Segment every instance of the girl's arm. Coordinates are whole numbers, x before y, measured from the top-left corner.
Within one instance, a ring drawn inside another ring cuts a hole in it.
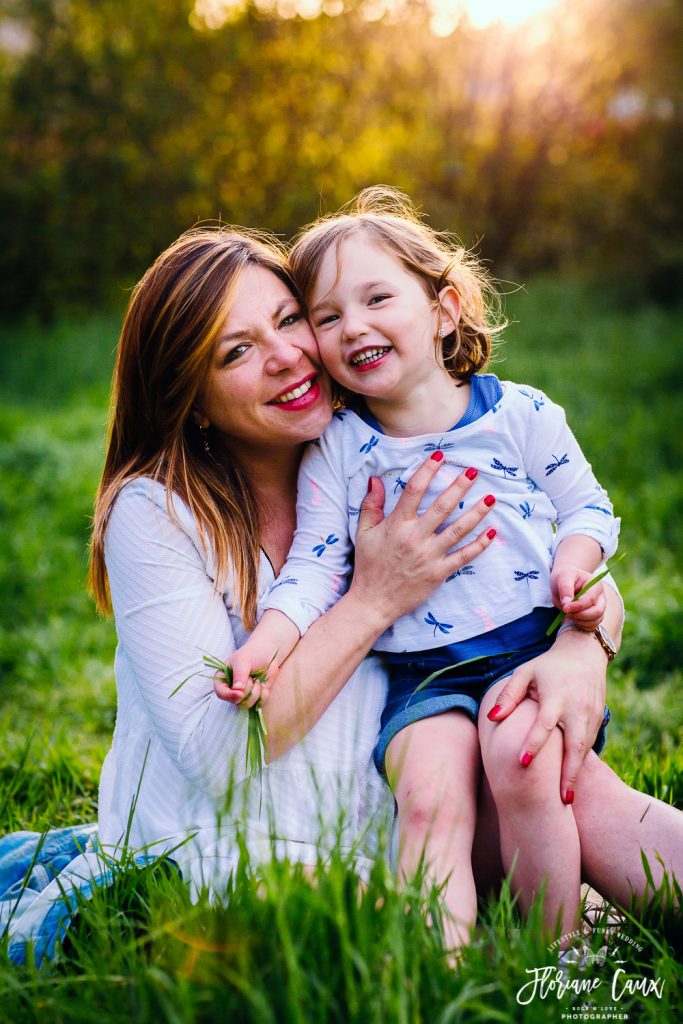
[[[430,457],[412,476],[390,516],[383,518],[384,490],[380,480],[373,478],[361,511],[356,542],[354,577],[347,593],[324,615],[311,626],[282,667],[264,711],[268,729],[268,759],[273,760],[285,753],[310,730],[382,633],[399,617],[421,604],[453,572],[478,556],[494,539],[484,530],[475,540],[449,554],[451,548],[479,525],[489,510],[481,501],[441,532],[435,532],[458,505],[472,483],[462,473],[423,514],[417,515],[421,499],[441,464]]]
[[[352,563],[352,547],[349,530],[347,482],[343,469],[343,451],[340,443],[343,439],[344,423],[334,420],[325,434],[305,452],[298,475],[296,517],[297,527],[287,560],[268,594],[259,604],[265,610],[258,624],[243,646],[227,660],[233,671],[233,686],[227,689],[218,679],[217,695],[234,702],[244,700],[248,704],[254,700],[250,674],[259,669],[267,669],[267,683],[273,685],[281,666],[310,625],[330,608],[345,590]],[[257,687],[262,704],[269,696],[269,688]]]
[[[566,539],[580,535],[594,540],[602,550],[601,562],[610,559],[616,550],[619,530],[619,520],[614,517],[613,508],[608,496],[597,480],[590,465],[566,422],[564,410],[544,396],[540,396],[537,410],[531,402],[526,402],[526,443],[523,457],[526,471],[539,488],[549,497],[556,509],[556,531],[553,543],[553,553],[555,557]]]
[[[244,701],[249,707],[259,699],[264,703],[269,696],[270,688],[277,678],[280,664],[291,654],[300,637],[299,630],[287,616],[277,610],[266,610],[253,631],[243,645],[226,660],[232,671],[232,686],[226,687],[221,681],[221,677],[216,680],[215,690],[218,696],[238,704]],[[258,672],[263,678],[263,682],[268,684],[255,693],[249,677]],[[249,689],[249,699],[245,699],[247,695]]]

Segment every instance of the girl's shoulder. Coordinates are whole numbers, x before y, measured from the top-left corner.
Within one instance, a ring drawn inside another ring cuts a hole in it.
[[[503,391],[500,407],[525,415],[531,415],[534,419],[537,414],[553,410],[562,409],[543,390],[530,384],[504,380],[500,381]]]

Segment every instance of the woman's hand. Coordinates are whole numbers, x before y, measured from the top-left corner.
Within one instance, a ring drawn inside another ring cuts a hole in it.
[[[349,594],[362,603],[368,615],[376,617],[383,629],[424,602],[451,574],[477,558],[492,542],[496,530],[485,530],[470,543],[452,551],[453,547],[479,525],[495,503],[493,496],[487,496],[445,528],[440,529],[470,488],[477,474],[473,469],[461,473],[423,513],[419,514],[420,504],[429,484],[436,474],[443,459],[443,453],[435,452],[410,478],[396,506],[389,516],[384,517],[384,488],[379,478],[371,478],[368,493],[362,505],[356,541],[355,568]]]
[[[585,756],[592,747],[603,718],[605,701],[607,657],[594,636],[576,629],[567,629],[558,637],[549,651],[516,669],[499,695],[497,707],[488,714],[491,721],[498,722],[509,716],[525,696],[538,701],[539,706],[537,716],[520,749],[520,762],[525,766],[531,763],[555,728],[559,726],[564,731],[564,751],[559,790],[563,801],[568,804],[573,802],[577,779]]]

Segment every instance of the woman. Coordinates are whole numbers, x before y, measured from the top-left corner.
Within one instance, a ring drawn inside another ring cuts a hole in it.
[[[247,707],[264,698],[269,760],[261,788],[245,771],[247,716],[243,709],[215,697],[211,680],[201,673],[202,651],[224,659],[257,621],[258,603],[286,558],[295,526],[296,479],[303,445],[320,435],[332,413],[328,388],[285,261],[273,243],[247,233],[201,230],[186,234],[159,258],[134,290],[117,355],[110,440],[94,523],[91,585],[101,610],[113,605],[119,640],[116,665],[119,710],[114,740],[102,772],[99,835],[103,847],[171,851],[184,876],[196,886],[225,881],[238,856],[237,830],[255,860],[275,853],[311,864],[321,842],[332,841],[342,816],[341,846],[358,849],[359,868],[367,867],[375,850],[368,824],[388,819],[393,805],[370,760],[386,688],[381,666],[368,653],[378,635],[403,613],[420,604],[445,577],[477,556],[487,544],[486,531],[453,554],[447,553],[459,537],[476,530],[487,511],[482,503],[441,533],[437,529],[462,498],[467,485],[458,479],[422,518],[415,515],[420,496],[439,464],[428,459],[410,481],[395,512],[384,520],[382,487],[375,481],[361,509],[354,575],[346,594],[303,638],[281,669],[271,695],[256,682],[243,698]],[[563,727],[566,751],[562,787],[573,789],[587,876],[604,894],[627,903],[631,889],[645,890],[639,850],[675,850],[676,811],[627,789],[603,764],[581,773],[582,756],[591,746],[603,713],[606,657],[593,636],[568,629],[549,652],[512,677],[502,702],[505,717],[529,688],[540,704],[523,749],[535,752],[558,723]],[[495,814],[484,786],[477,847],[482,879],[499,869]],[[609,587],[605,626],[612,635],[620,634],[622,608]],[[618,827],[626,837],[616,872],[609,832]]]

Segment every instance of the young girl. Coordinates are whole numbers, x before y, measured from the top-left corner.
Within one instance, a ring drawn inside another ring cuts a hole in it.
[[[497,326],[485,300],[490,291],[484,273],[462,249],[424,224],[403,195],[381,188],[363,191],[350,210],[323,219],[302,234],[292,250],[292,262],[326,369],[343,390],[347,404],[305,456],[299,478],[296,534],[288,561],[270,591],[260,624],[231,662],[238,688],[252,670],[285,658],[311,623],[331,606],[345,588],[361,502],[370,487],[384,486],[388,514],[412,474],[428,455],[442,466],[423,502],[425,510],[451,479],[470,487],[461,507],[480,501],[490,508],[489,548],[478,560],[448,577],[426,604],[396,622],[375,644],[388,660],[391,681],[375,756],[378,769],[386,772],[398,805],[401,871],[409,877],[423,858],[429,877],[445,887],[447,945],[455,948],[466,942],[477,911],[471,861],[480,755],[497,804],[504,868],[511,871],[525,906],[546,879],[545,916],[550,929],[560,920],[563,935],[575,928],[580,892],[580,847],[572,809],[573,791],[559,792],[562,739],[557,729],[530,768],[531,754],[515,755],[528,729],[528,717],[518,711],[497,727],[497,697],[512,670],[548,649],[547,629],[559,606],[576,626],[592,631],[611,661],[615,646],[600,625],[605,603],[600,584],[575,601],[574,596],[616,548],[619,520],[567,426],[563,411],[538,390],[484,374]],[[523,802],[510,798],[510,780],[519,777],[527,795]],[[422,681],[439,670],[435,678],[416,691]],[[595,747],[604,744],[604,722]]]

